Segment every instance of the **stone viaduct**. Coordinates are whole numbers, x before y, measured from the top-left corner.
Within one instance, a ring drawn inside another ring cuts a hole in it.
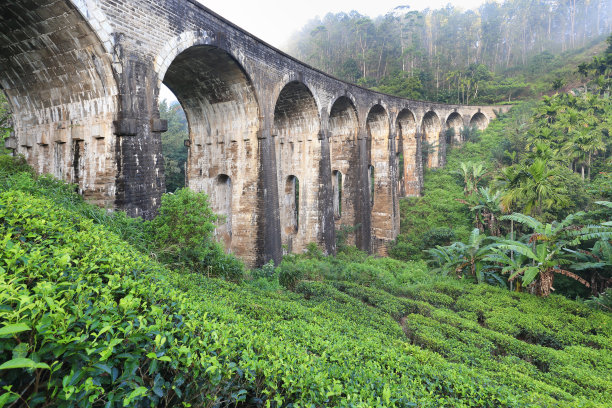
[[[448,105],[404,99],[370,91],[334,78],[299,61],[270,46],[192,0],[13,0],[0,3],[0,84],[12,108],[15,132],[5,146],[24,156],[39,173],[49,173],[76,184],[85,198],[102,206],[126,210],[130,215],[149,218],[158,206],[164,187],[161,135],[168,125],[159,117],[158,96],[162,82],[172,90],[184,108],[189,123],[187,187],[209,194],[213,208],[228,220],[217,231],[226,246],[252,266],[280,258],[283,251],[302,251],[309,242],[316,242],[329,253],[335,253],[335,230],[347,225],[354,230],[349,240],[364,250],[383,253],[399,231],[399,197],[421,194],[423,164],[433,168],[444,164],[447,142],[459,142],[460,136],[446,140],[447,129],[473,124],[483,129],[502,107]],[[422,161],[424,146],[428,146],[426,159]]]

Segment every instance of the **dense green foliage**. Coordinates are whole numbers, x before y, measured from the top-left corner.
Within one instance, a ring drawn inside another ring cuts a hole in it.
[[[0,336],[0,405],[13,402],[30,406],[175,406],[185,402],[193,406],[332,406],[447,407],[609,406],[612,322],[609,315],[556,296],[545,299],[430,276],[424,264],[372,258],[350,249],[336,258],[323,257],[314,245],[307,254],[287,257],[276,271],[269,265],[253,273],[257,279],[239,284],[209,278],[202,274],[171,271],[120,238],[118,224],[132,226],[130,221],[98,218],[100,211],[80,201],[69,187],[45,177],[35,179],[27,172],[5,171],[10,167],[5,159],[0,192]],[[285,291],[278,283],[299,270],[290,285],[296,293]]]
[[[225,254],[223,247],[213,239],[215,224],[219,217],[213,213],[208,204],[208,198],[205,194],[193,192],[186,188],[177,190],[174,194],[166,194],[162,196],[162,201],[159,213],[152,221],[146,223],[145,227],[151,239],[151,250],[166,265],[175,268],[180,268],[192,272],[205,273],[209,276],[220,276],[233,280],[238,280],[242,278],[244,267],[238,259],[231,255]]]
[[[2,143],[1,149],[4,149],[4,141],[10,134],[11,129],[10,116],[10,110],[4,92],[0,92],[0,143]]]
[[[349,13],[327,14],[324,18],[311,20],[291,41],[288,51],[298,58],[340,78],[388,93],[412,98],[457,103],[485,103],[506,102],[564,88],[571,88],[582,82],[575,68],[567,69],[568,63],[574,67],[589,60],[594,52],[602,51],[601,41],[603,36],[608,35],[612,26],[610,3],[602,0],[592,1],[585,0],[545,2],[533,0],[507,0],[503,2],[487,2],[475,10],[462,10],[451,5],[437,10],[411,11],[408,6],[399,6],[387,15],[372,19],[353,11]]]
[[[160,118],[168,121],[168,130],[162,134],[162,150],[164,158],[164,172],[166,187],[166,191],[173,192],[185,186],[185,167],[187,159],[187,148],[184,141],[188,139],[188,124],[183,110],[178,102],[168,103],[165,99],[159,103]]]

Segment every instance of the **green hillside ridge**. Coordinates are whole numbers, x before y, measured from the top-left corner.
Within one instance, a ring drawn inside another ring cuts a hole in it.
[[[65,183],[31,175],[26,166],[4,156],[0,170],[0,386],[0,405],[59,406],[221,406],[487,407],[603,407],[612,404],[609,390],[612,386],[612,316],[556,295],[545,299],[431,275],[422,262],[407,263],[349,252],[336,258],[323,257],[313,247],[308,254],[287,257],[276,271],[267,266],[236,283],[168,268],[137,249],[150,239],[136,232],[140,227],[120,213],[110,214],[84,203]],[[278,281],[294,289],[288,292]]]

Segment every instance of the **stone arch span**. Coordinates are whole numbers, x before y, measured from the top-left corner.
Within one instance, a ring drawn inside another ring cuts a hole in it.
[[[280,92],[274,106],[274,128],[273,132],[276,156],[278,187],[279,192],[285,191],[286,180],[291,176],[299,180],[299,201],[296,205],[299,209],[297,227],[294,234],[290,234],[288,229],[282,226],[292,224],[293,208],[288,200],[280,199],[279,206],[281,230],[281,243],[286,245],[290,252],[300,252],[304,250],[309,242],[321,243],[320,217],[320,169],[319,164],[322,158],[319,109],[312,92],[303,82],[291,81],[284,86]]]
[[[447,147],[461,142],[462,140],[461,132],[463,125],[463,117],[457,112],[452,112],[448,117],[446,121],[447,134],[446,135],[446,143]]]
[[[428,168],[439,167],[440,163],[439,152],[440,154],[440,139],[441,125],[439,117],[434,111],[431,110],[426,112],[422,120],[421,126],[422,134],[422,146],[424,161],[426,158],[426,164]]]
[[[235,253],[252,266],[257,262],[258,251],[259,209],[258,204],[259,156],[258,133],[260,125],[259,106],[252,83],[242,66],[226,51],[218,47],[207,45],[194,45],[177,54],[168,66],[162,81],[175,94],[186,114],[189,130],[188,155],[186,167],[186,185],[193,190],[207,193],[211,201],[211,207],[229,217],[227,225],[241,227],[232,229],[230,234],[223,232],[225,227],[220,226],[221,233],[218,234],[231,252]],[[227,200],[227,183],[219,183],[220,177],[230,181],[231,200]]]
[[[112,66],[112,61],[99,34],[71,1],[63,0],[49,5],[27,2],[3,2],[0,6],[2,40],[0,44],[0,84],[12,108],[15,134],[7,143],[8,147],[23,155],[38,173],[51,173],[57,177],[77,184],[79,192],[88,200],[100,205],[113,206],[121,188],[115,177],[116,140],[113,134],[113,124],[119,108],[117,82]]]
[[[341,216],[335,217],[335,226],[338,230],[344,226],[352,227],[359,223],[356,219],[356,200],[358,199],[359,157],[359,152],[357,144],[357,137],[359,129],[359,120],[357,110],[353,101],[347,96],[341,96],[334,101],[330,109],[328,128],[332,176],[332,185],[334,189],[334,198],[341,200],[338,204],[338,209],[341,209]],[[347,244],[355,245],[355,237],[353,233],[347,237]],[[334,183],[333,172],[338,172]],[[340,176],[341,183],[337,183]],[[341,189],[336,192],[336,188]]]
[[[368,184],[370,188],[371,220],[371,251],[382,255],[386,255],[386,241],[393,239],[396,195],[393,174],[396,159],[391,137],[389,115],[386,109],[378,103],[370,109],[366,119],[366,127],[367,133],[366,148],[368,153],[369,165],[373,167],[368,173]]]
[[[419,185],[420,175],[420,160],[416,160],[420,157],[420,141],[417,137],[417,129],[415,117],[412,111],[408,109],[403,109],[398,115],[396,120],[397,144],[397,161],[399,193],[400,196],[418,196],[420,191]]]
[[[479,130],[485,130],[488,125],[489,120],[488,119],[485,114],[479,111],[475,113],[472,117],[470,121],[470,126],[474,126]]]

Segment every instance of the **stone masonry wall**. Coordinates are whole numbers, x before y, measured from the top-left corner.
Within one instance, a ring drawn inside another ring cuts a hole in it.
[[[33,3],[28,0],[17,0],[0,4],[0,83],[15,113],[15,135],[6,145],[23,154],[39,173],[49,172],[78,185],[84,196],[98,204],[123,209],[133,216],[153,217],[164,188],[161,137],[167,126],[159,117],[158,96],[162,82],[170,87],[184,107],[189,123],[187,186],[210,195],[212,208],[226,216],[226,222],[218,227],[217,237],[251,266],[281,258],[283,244],[292,251],[301,251],[312,241],[329,253],[335,252],[335,229],[345,226],[355,230],[348,239],[363,249],[383,254],[399,230],[398,197],[419,194],[422,188],[422,167],[444,165],[446,148],[445,129],[464,123],[485,127],[500,107],[448,105],[402,99],[370,91],[338,80],[308,66],[275,49],[192,0],[43,0]],[[432,146],[427,164],[420,159],[424,139]],[[370,201],[369,166],[374,167],[374,201]],[[399,151],[403,157],[403,174],[399,176]]]

